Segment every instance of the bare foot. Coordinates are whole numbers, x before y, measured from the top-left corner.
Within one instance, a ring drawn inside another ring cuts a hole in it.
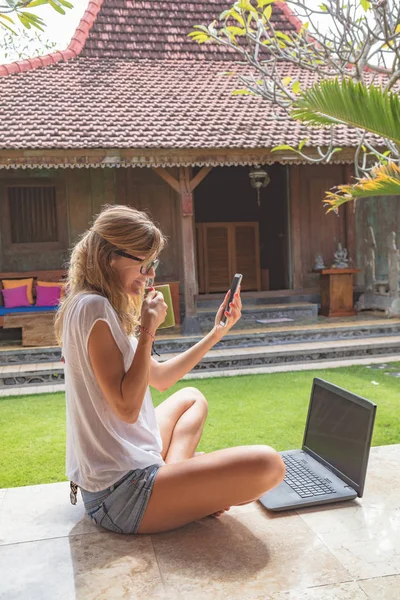
[[[219,517],[227,511],[231,510],[230,509],[230,507],[226,507],[225,509],[218,511],[208,516],[215,518],[217,518]]]

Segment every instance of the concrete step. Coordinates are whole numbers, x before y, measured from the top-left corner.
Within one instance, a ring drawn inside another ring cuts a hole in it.
[[[221,350],[231,348],[245,348],[267,346],[274,346],[278,344],[286,344],[307,343],[353,339],[361,339],[396,336],[400,335],[400,320],[393,321],[383,320],[368,322],[336,325],[311,322],[308,324],[263,328],[260,324],[259,329],[237,329],[236,327],[215,346],[213,350]],[[200,340],[202,336],[157,338],[155,346],[159,353],[170,353],[183,352]]]
[[[302,310],[307,309],[312,309],[319,304],[307,302],[279,303],[269,303],[261,302],[259,303],[249,302],[246,304],[242,304],[244,314],[247,313],[263,310],[274,313],[275,312],[287,309],[292,311],[297,308]],[[218,309],[221,303],[219,303],[212,307],[206,306],[199,306],[197,310],[197,314],[200,315],[211,313],[215,315],[216,310]]]
[[[370,359],[386,357],[388,361],[399,360],[400,354],[400,335],[395,336],[383,336],[366,339],[357,339],[284,344],[244,348],[228,348],[211,350],[189,374],[194,377],[198,374],[203,375],[212,373],[241,372],[245,369],[249,372],[266,367],[271,367],[309,365],[316,365],[320,363],[341,361],[353,359]],[[24,389],[33,387],[39,391],[50,386],[62,386],[64,382],[64,365],[60,362],[19,365],[9,365],[0,367],[0,389],[3,395],[14,389]],[[162,362],[180,353],[166,353],[156,359]]]
[[[400,336],[400,319],[388,319],[366,318],[362,320],[346,320],[340,321],[327,319],[322,322],[316,319],[303,321],[299,324],[287,324],[283,323],[275,326],[264,326],[260,325],[256,328],[240,329],[236,327],[229,332],[213,349],[220,350],[232,348],[246,348],[272,346],[284,344],[309,343],[328,341],[349,340]],[[28,364],[42,364],[50,368],[50,364],[57,363],[61,360],[61,348],[20,348],[0,349],[0,372],[2,367],[9,367],[17,373],[22,365],[25,371]],[[200,340],[203,336],[180,336],[178,331],[170,333],[166,329],[157,338],[155,347],[160,354],[182,352],[191,347]]]
[[[278,293],[272,292],[242,292],[241,296],[242,306],[255,305],[293,304],[304,303],[320,304],[320,293],[311,290],[309,293],[299,294],[290,293],[287,289]],[[199,295],[196,299],[196,307],[199,309],[209,308],[210,309],[214,309],[218,308],[224,298],[225,293],[217,293],[219,294]]]
[[[261,305],[252,304],[244,305],[242,309],[242,316],[236,327],[237,329],[256,328],[260,326],[259,320],[264,320],[271,321],[279,319],[291,319],[293,323],[300,320],[311,319],[315,319],[318,315],[318,304],[308,303],[294,303],[292,304],[259,304]],[[211,328],[214,324],[217,308],[219,307],[211,308],[207,307],[203,308],[198,308],[197,313],[198,320],[203,328]]]
[[[44,363],[48,363],[59,362],[61,359],[61,349],[58,347],[46,347],[34,348],[14,347],[16,348],[0,349],[0,369],[4,366],[11,366]]]
[[[218,350],[212,350],[193,368],[192,373],[208,371],[222,371],[282,364],[303,364],[322,361],[333,361],[345,359],[384,356],[388,357],[400,355],[400,336],[390,336],[365,339],[328,341],[310,343],[278,344],[267,346],[245,348],[234,348]],[[177,355],[172,353],[160,356],[158,360],[162,362]]]
[[[48,362],[44,363],[0,366],[0,389],[6,389],[30,387],[52,386],[64,383],[64,366],[62,362]]]

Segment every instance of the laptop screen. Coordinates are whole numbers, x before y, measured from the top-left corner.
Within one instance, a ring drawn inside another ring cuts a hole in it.
[[[363,489],[375,414],[376,404],[322,380],[315,379],[312,392],[303,446],[303,450],[308,450],[318,460],[329,467],[339,475],[343,475],[347,482],[359,492]]]

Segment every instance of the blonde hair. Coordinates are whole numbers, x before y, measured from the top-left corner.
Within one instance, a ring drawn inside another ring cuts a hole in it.
[[[66,311],[78,295],[85,292],[97,293],[107,298],[116,312],[124,329],[128,335],[133,333],[139,321],[142,303],[142,298],[132,298],[124,291],[121,281],[111,265],[114,251],[119,249],[131,254],[145,255],[146,260],[152,260],[160,253],[166,243],[166,239],[160,230],[147,214],[127,206],[121,205],[106,205],[95,219],[91,228],[84,233],[72,250],[70,260],[66,285],[66,298],[61,304],[55,319],[55,330],[58,341],[61,345],[64,318]]]

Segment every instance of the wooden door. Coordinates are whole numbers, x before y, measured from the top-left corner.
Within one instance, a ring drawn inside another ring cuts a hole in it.
[[[250,222],[243,223],[202,223],[196,225],[197,241],[197,248],[199,279],[199,288],[203,293],[222,292],[228,290],[235,272],[243,274],[242,290],[261,290],[260,275],[259,248],[259,240],[258,223]]]
[[[339,242],[346,247],[349,240],[349,223],[347,223],[347,211],[341,208],[338,215],[332,212],[327,213],[327,208],[323,203],[326,191],[346,181],[346,167],[342,165],[306,165],[291,167],[290,173],[291,203],[291,226],[293,277],[293,288],[309,288],[319,286],[319,276],[312,272],[317,254],[321,254],[327,268],[331,267],[334,253]]]
[[[235,257],[235,272],[244,274],[241,290],[259,290],[260,288],[259,238],[259,234],[258,223],[244,223],[238,224],[234,227],[234,239],[235,247],[233,253]]]
[[[207,293],[220,291],[224,289],[228,289],[231,281],[232,261],[232,245],[230,241],[230,229],[226,224],[212,223],[203,224],[204,277],[205,287],[205,292]]]

